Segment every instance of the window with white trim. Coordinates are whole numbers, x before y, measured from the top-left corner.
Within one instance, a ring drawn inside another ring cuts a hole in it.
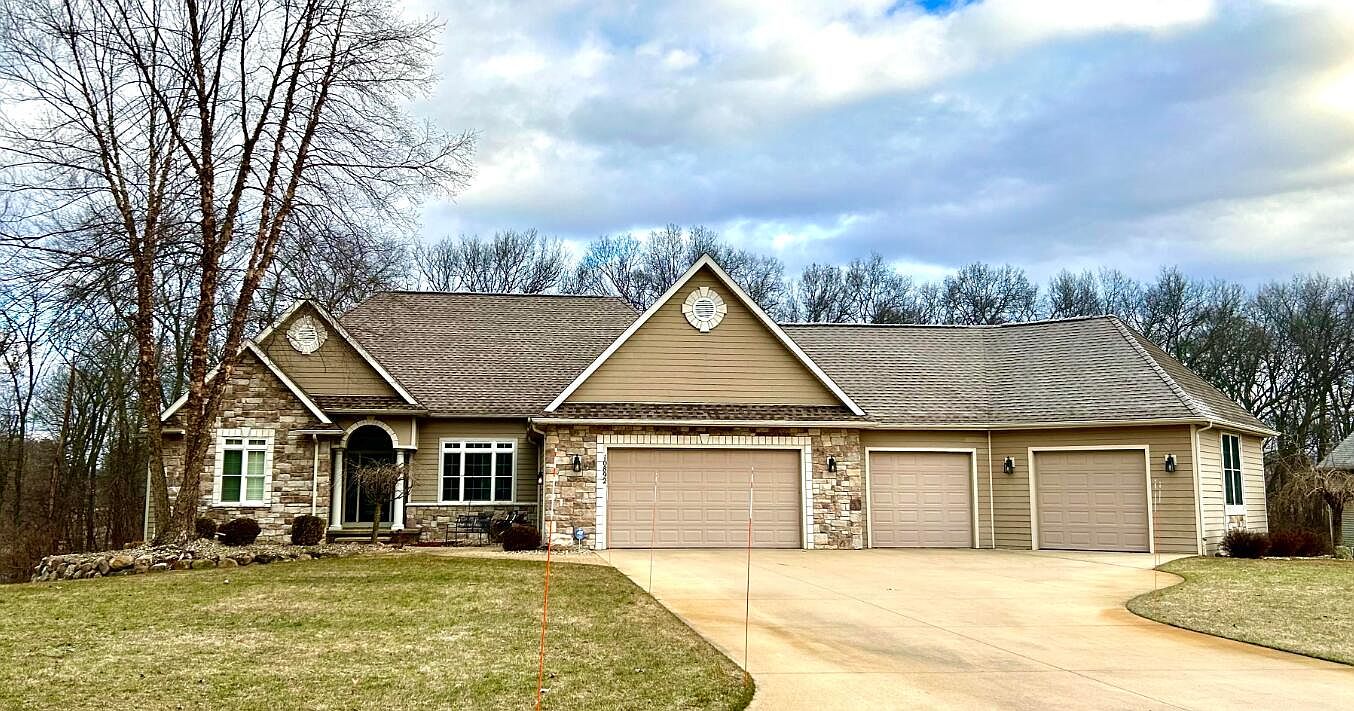
[[[266,505],[268,501],[268,486],[270,458],[270,438],[251,435],[233,436],[229,434],[220,435],[218,443],[218,463],[219,481],[217,487],[217,504]]]
[[[515,461],[515,441],[442,440],[441,452],[442,462],[440,482],[441,502],[509,502],[513,501]]]
[[[1221,438],[1222,448],[1222,464],[1225,489],[1225,501],[1229,514],[1244,512],[1244,502],[1243,483],[1240,453],[1240,437],[1235,435],[1224,434]]]

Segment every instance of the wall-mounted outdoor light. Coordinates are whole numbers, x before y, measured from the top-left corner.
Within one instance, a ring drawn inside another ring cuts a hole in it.
[[[1002,468],[1002,472],[1009,475],[1015,473],[1015,462],[1013,458],[1008,456],[1003,461]]]
[[[544,482],[544,471],[538,471],[537,482],[537,486],[542,486]]]
[[[1164,468],[1167,473],[1175,473],[1177,470],[1177,462],[1174,454],[1166,454],[1164,461]]]
[[[574,454],[572,460],[572,470],[576,473],[582,471],[583,466],[581,456],[577,454]]]
[[[827,470],[829,473],[833,473],[837,472],[837,463],[835,457],[829,456],[827,460]]]

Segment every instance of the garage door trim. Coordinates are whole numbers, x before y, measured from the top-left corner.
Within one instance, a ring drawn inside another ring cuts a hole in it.
[[[865,447],[865,459],[866,525],[868,547],[874,548],[873,500],[869,493],[871,489],[870,470],[871,452],[918,452],[961,453],[968,454],[970,458],[970,498],[972,526],[972,548],[980,548],[978,488],[978,471],[977,448],[880,447]]]
[[[801,536],[803,549],[813,549],[812,490],[812,446],[810,437],[699,436],[631,435],[599,435],[597,439],[595,520],[594,547],[598,550],[607,549],[607,451],[611,448],[654,449],[739,449],[800,450],[800,461]]]
[[[1044,452],[1096,451],[1139,451],[1143,452],[1147,513],[1148,553],[1155,553],[1155,517],[1153,501],[1151,469],[1152,459],[1149,445],[1117,444],[1101,445],[1057,446],[1029,447],[1027,456],[1031,538],[1031,550],[1039,550],[1038,507],[1036,460],[1035,453]]]

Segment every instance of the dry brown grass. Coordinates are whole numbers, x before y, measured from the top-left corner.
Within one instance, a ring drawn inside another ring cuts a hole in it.
[[[534,698],[543,566],[537,561],[446,558],[414,554],[314,561],[242,568],[0,587],[0,697],[0,708],[81,710],[86,709],[530,709]],[[751,696],[751,681],[732,663],[613,568],[565,564],[553,568],[546,709],[742,709]]]
[[[1250,560],[1196,557],[1177,560],[1162,566],[1162,570],[1182,576],[1185,582],[1137,597],[1127,605],[1131,611],[1149,619],[1200,632],[1343,663],[1354,664],[1354,562],[1317,559],[1272,559]]]

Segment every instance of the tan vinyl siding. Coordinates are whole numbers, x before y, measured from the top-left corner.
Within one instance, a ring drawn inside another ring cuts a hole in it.
[[[979,526],[978,546],[985,548],[992,548],[992,533],[990,509],[990,489],[988,482],[987,433],[983,431],[917,431],[861,430],[861,440],[863,448],[971,449],[976,449],[978,459],[978,509],[975,513]],[[1001,476],[999,459],[994,465],[993,478]]]
[[[1202,502],[1204,534],[1208,553],[1215,553],[1228,527],[1225,505],[1225,493],[1222,466],[1221,444],[1223,435],[1239,435],[1240,441],[1246,528],[1253,530],[1268,531],[1268,523],[1263,454],[1264,440],[1260,437],[1217,428],[1207,429],[1199,428],[1198,435],[1200,455],[1200,487]]]
[[[615,352],[568,398],[568,402],[661,402],[830,405],[841,403],[707,268],[698,273]],[[710,287],[722,297],[729,310],[721,324],[704,334],[689,324],[680,309],[688,293],[702,286]],[[568,324],[560,324],[561,334],[567,334]]]
[[[1176,426],[992,431],[993,484],[996,514],[996,541],[998,547],[1031,548],[1029,473],[1028,448],[1120,445],[1149,447],[1149,466],[1153,482],[1155,540],[1158,551],[1192,553],[1197,551],[1195,503],[1193,485],[1193,451],[1190,426]],[[1167,453],[1176,455],[1177,471],[1171,475],[1164,472],[1163,459]],[[1008,455],[1015,460],[1015,474],[1008,475],[1001,473],[1001,463]],[[980,493],[984,483],[980,474]]]
[[[360,354],[331,329],[311,307],[305,305],[298,309],[286,322],[279,325],[260,345],[268,356],[290,378],[307,393],[313,395],[350,395],[397,396],[396,391],[364,360]],[[310,354],[303,354],[292,348],[285,335],[292,322],[306,314],[324,326],[328,334],[321,348]]]
[[[1246,507],[1246,524],[1248,529],[1264,531],[1268,531],[1267,501],[1264,474],[1263,441],[1260,437],[1249,435],[1241,435],[1241,452],[1244,502]]]
[[[440,440],[459,438],[482,440],[511,441],[516,442],[515,459],[516,478],[515,491],[516,503],[533,503],[537,501],[538,448],[527,437],[527,423],[523,420],[483,420],[446,418],[442,419],[421,420],[418,424],[418,448],[411,460],[412,487],[410,500],[413,504],[438,502],[440,495]]]
[[[1204,537],[1208,552],[1213,552],[1224,536],[1227,522],[1225,514],[1225,492],[1222,474],[1221,447],[1221,433],[1217,428],[1207,429],[1199,427],[1197,431],[1200,465],[1199,478]]]

